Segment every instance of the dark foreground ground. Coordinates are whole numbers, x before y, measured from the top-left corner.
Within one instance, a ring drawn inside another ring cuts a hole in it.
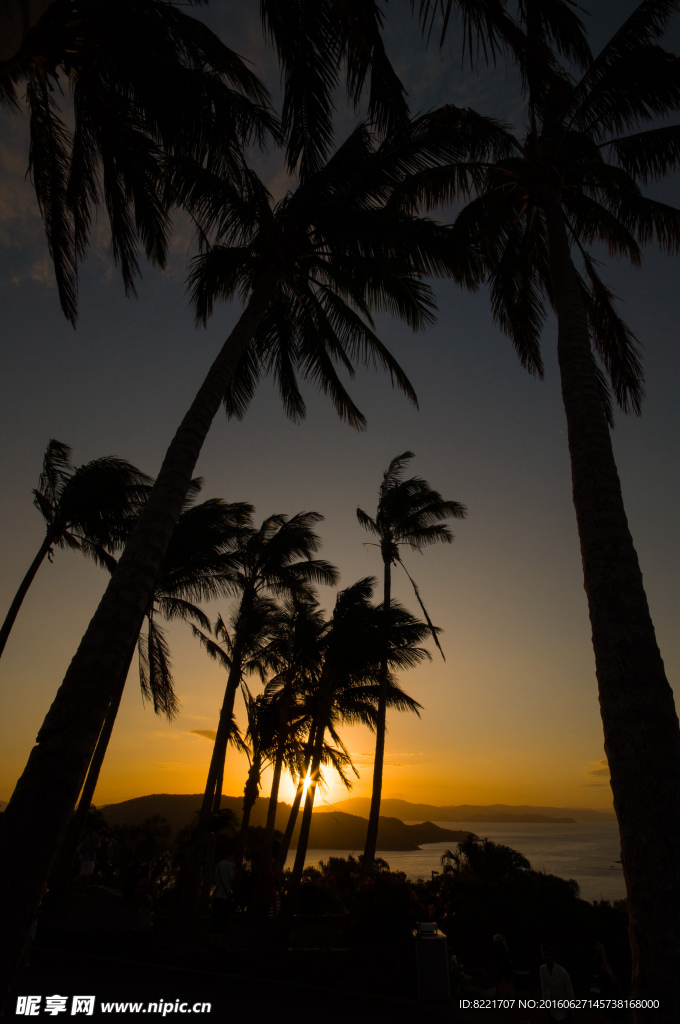
[[[524,1010],[461,1010],[458,998],[433,1004],[417,999],[415,943],[390,946],[389,936],[376,934],[354,949],[327,948],[301,947],[299,943],[314,941],[304,921],[286,933],[265,923],[258,928],[244,927],[244,921],[235,923],[224,945],[211,945],[206,930],[190,937],[175,929],[158,927],[141,931],[43,928],[30,957],[30,966],[20,972],[8,1020],[72,1020],[164,1020],[245,1021],[251,1024],[292,1021],[319,1024],[415,1024],[446,1020],[464,1024],[484,1024],[497,1021],[509,1024],[548,1024],[547,1012]],[[580,1011],[573,1019],[581,1024],[607,1024],[604,1013]],[[49,1014],[47,996],[67,997],[61,1012]],[[25,997],[40,996],[37,1014],[28,1015]],[[94,1005],[73,1002],[75,997],[95,997]]]

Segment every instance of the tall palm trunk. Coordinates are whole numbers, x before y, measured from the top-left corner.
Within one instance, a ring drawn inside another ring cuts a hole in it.
[[[310,762],[314,741],[314,728],[312,727],[309,740],[306,745],[299,782],[289,816],[277,860],[278,868],[282,870],[286,861],[296,824]]]
[[[241,834],[245,834],[248,828],[252,811],[259,794],[260,774],[260,763],[259,758],[255,757],[253,763],[250,767],[244,791],[243,812],[241,824]]]
[[[209,831],[213,814],[220,810],[225,759],[231,732],[235,696],[241,681],[244,646],[246,599],[245,595],[241,606],[231,665],[228,676],[203,797],[197,824],[194,831],[192,849],[187,860],[179,907],[179,916],[185,920],[191,920],[198,907],[206,905],[212,878],[212,864],[214,845],[209,842]]]
[[[635,549],[628,527],[609,431],[598,390],[586,316],[579,290],[561,210],[555,203],[546,207],[553,291],[558,321],[558,354],[572,468],[572,482],[595,655],[605,745],[621,839],[621,856],[628,897],[629,931],[633,957],[633,996],[661,1000],[656,1020],[668,1022],[680,1020],[680,988],[676,982],[680,954],[680,731],[672,694],[657,644]]]
[[[4,841],[0,855],[0,904],[3,908],[4,925],[0,939],[0,1011],[26,947],[30,925],[40,903],[50,869],[82,785],[109,707],[133,642],[139,632],[167,546],[181,511],[201,448],[240,358],[246,351],[275,291],[277,277],[272,273],[263,277],[255,286],[247,306],[210,369],[169,448],[148,501],[45,720],[26,767],[3,816]]]
[[[274,761],[272,783],[268,805],[265,827],[268,833],[274,834],[278,802],[278,795],[279,791],[286,745],[288,737],[285,733],[281,733]]]
[[[260,769],[260,760],[255,753],[249,770],[244,790],[243,811],[235,861],[235,868],[240,867],[242,863],[247,839],[247,835],[251,814],[259,793]]]
[[[198,824],[203,825],[209,822],[212,813],[219,810],[221,802],[225,759],[232,728],[232,719],[236,695],[242,676],[242,652],[237,646],[234,651],[231,667],[228,676],[211,758]]]
[[[273,775],[265,825],[265,832],[258,867],[258,877],[257,894],[258,904],[262,901],[271,869],[272,853],[278,802],[278,796],[285,752],[288,736],[285,725],[282,726],[273,765]]]
[[[223,792],[224,764],[224,760],[220,765],[215,783],[212,807],[213,814],[218,813],[221,807],[221,800]]]
[[[12,628],[25,597],[45,557],[49,552],[54,539],[52,533],[48,531],[41,546],[19,587],[0,630],[0,657],[4,650]]]
[[[388,651],[391,597],[391,545],[382,544],[382,552],[384,567],[384,593],[383,606],[385,637],[383,654],[381,658],[378,706],[376,724],[376,741],[371,802],[362,869],[365,873],[372,870],[377,845],[383,774],[386,731],[386,714],[388,687]]]
[[[315,749],[311,762],[311,767],[298,840],[295,859],[288,889],[289,896],[293,905],[295,905],[299,886],[304,868],[311,827],[311,822],[320,765],[321,755]]]
[[[118,696],[111,702],[88,772],[78,805],[69,825],[65,838],[58,855],[52,875],[50,888],[57,891],[62,890],[68,885],[79,845],[82,839],[88,815],[105,756],[115,723],[123,693],[123,687],[121,687]]]
[[[319,707],[314,728],[314,740],[311,756],[311,767],[309,771],[309,780],[293,869],[288,892],[294,906],[302,874],[308,845],[315,794],[320,772],[326,729],[330,716],[333,688],[333,680],[330,672],[322,674]]]

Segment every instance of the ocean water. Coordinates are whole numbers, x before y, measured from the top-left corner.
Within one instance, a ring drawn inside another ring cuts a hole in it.
[[[562,877],[575,879],[579,885],[584,900],[613,900],[626,897],[621,864],[617,822],[578,822],[573,824],[449,822],[437,821],[438,826],[454,830],[470,831],[517,850],[530,861],[532,868]],[[420,851],[382,851],[377,854],[389,863],[391,869],[404,872],[410,878],[430,878],[432,870],[441,870],[441,855],[453,844],[449,843],[424,844]],[[304,866],[316,866],[320,860],[326,860],[331,856],[345,857],[352,852],[357,857],[363,850],[348,851],[309,849]],[[292,850],[285,867],[292,867],[294,856]]]

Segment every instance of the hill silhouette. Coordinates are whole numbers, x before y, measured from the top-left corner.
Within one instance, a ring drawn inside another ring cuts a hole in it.
[[[452,805],[438,806],[421,803],[414,803],[394,798],[382,798],[381,809],[386,815],[394,815],[405,821],[415,821],[426,819],[437,821],[496,822],[522,823],[527,822],[550,823],[573,823],[577,821],[615,821],[615,813],[588,809],[496,804],[488,805]],[[355,797],[336,803],[331,807],[336,810],[359,815],[368,814],[370,807],[370,798]]]
[[[104,806],[100,809],[109,825],[129,825],[140,824],[149,817],[159,815],[167,820],[174,832],[192,822],[201,804],[202,794],[181,795],[155,794]],[[361,851],[366,840],[367,818],[330,808],[320,808],[313,813],[309,844],[309,849],[323,849]],[[407,824],[395,817],[381,817],[378,835],[378,849],[382,851],[417,850],[422,844],[440,842],[456,843],[467,838],[470,832],[442,828],[428,820],[418,824]],[[251,825],[265,825],[268,799],[259,796],[251,814]],[[220,808],[233,810],[240,820],[242,797],[223,796]],[[276,828],[284,831],[291,805],[283,803],[278,806]],[[299,819],[290,847],[296,848],[299,829]]]

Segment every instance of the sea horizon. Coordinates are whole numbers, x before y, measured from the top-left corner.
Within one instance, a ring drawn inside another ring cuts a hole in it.
[[[458,831],[469,831],[516,850],[528,859],[533,869],[577,881],[582,899],[589,901],[624,899],[626,894],[620,858],[620,840],[616,821],[559,823],[471,822],[437,820],[436,825]],[[411,879],[431,879],[433,871],[441,871],[441,855],[456,843],[445,842],[422,845],[421,849],[414,851],[377,851],[377,855],[388,863],[392,871],[402,871]],[[329,857],[359,856],[363,850],[334,850],[308,849],[304,866],[318,866],[320,860],[327,861]],[[290,850],[285,867],[292,867],[296,851]]]

